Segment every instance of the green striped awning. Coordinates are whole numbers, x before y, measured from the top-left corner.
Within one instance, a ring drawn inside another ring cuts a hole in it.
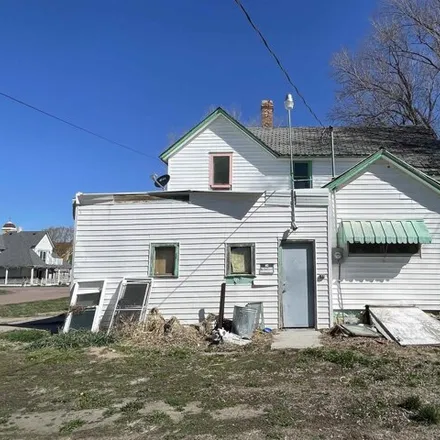
[[[432,237],[423,220],[397,220],[393,221],[342,221],[338,231],[338,245],[343,247],[345,243],[366,243],[389,244],[414,244],[418,243],[422,244],[431,243]]]

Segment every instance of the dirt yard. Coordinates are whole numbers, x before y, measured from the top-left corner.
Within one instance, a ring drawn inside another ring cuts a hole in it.
[[[65,286],[60,287],[56,286],[52,287],[15,287],[1,286],[0,305],[23,303],[27,302],[48,300],[69,297],[69,288]]]
[[[266,346],[240,348],[237,352],[222,353],[214,349],[165,348],[159,349],[136,348],[118,343],[109,347],[84,349],[44,347],[30,349],[22,340],[24,335],[17,333],[15,337],[7,336],[0,343],[0,439],[45,439],[49,438],[92,439],[235,439],[299,439],[303,440],[332,439],[398,440],[439,439],[440,432],[440,348],[401,348],[392,344],[360,339],[333,340],[326,337],[324,347],[296,352],[290,351],[269,351]],[[24,334],[25,340],[33,339],[32,333]]]

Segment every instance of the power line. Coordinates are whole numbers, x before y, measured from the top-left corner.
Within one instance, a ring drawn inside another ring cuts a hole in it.
[[[241,9],[249,23],[259,36],[262,42],[266,48],[275,60],[277,64],[285,76],[290,85],[294,88],[295,92],[302,101],[308,110],[319,124],[324,127],[322,122],[307,102],[297,87],[292,81],[288,72],[283,66],[280,61],[278,57],[271,48],[262,33],[254,23],[248,12],[242,4],[240,0],[234,0],[237,5]]]
[[[0,91],[0,95],[8,99],[27,107],[72,127],[96,137],[100,139],[135,153],[149,158],[153,158],[159,160],[157,157],[147,154],[141,151],[124,144],[120,143],[109,138],[82,127],[41,109],[34,106],[25,102],[5,93],[1,92]]]

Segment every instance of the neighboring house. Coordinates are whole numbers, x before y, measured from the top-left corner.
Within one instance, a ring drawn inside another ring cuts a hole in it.
[[[220,107],[159,156],[167,165],[171,180],[164,192],[97,194],[77,194],[74,205],[75,231],[73,280],[106,280],[99,319],[104,328],[108,323],[122,278],[154,278],[148,307],[158,307],[165,316],[175,315],[187,323],[197,322],[200,311],[217,312],[221,282],[227,283],[226,314],[232,315],[233,306],[255,301],[263,301],[265,324],[272,327],[330,327],[338,314],[357,313],[368,304],[414,304],[426,310],[440,310],[440,183],[432,178],[440,175],[440,143],[431,132],[417,127],[381,128],[334,128],[335,179],[332,175],[330,131],[309,127],[292,129],[294,161],[295,201],[294,218],[290,207],[289,174],[289,133],[286,127],[272,127],[273,105],[271,101],[262,101],[262,127],[244,127]],[[292,219],[298,228],[292,230]]]
[[[11,222],[7,222],[2,229],[3,233],[0,237],[0,279],[2,284],[9,285],[59,284],[68,282],[70,277],[70,265],[64,263],[63,259],[58,257],[54,250],[54,246],[50,238],[46,232],[42,231],[17,231],[17,228]]]

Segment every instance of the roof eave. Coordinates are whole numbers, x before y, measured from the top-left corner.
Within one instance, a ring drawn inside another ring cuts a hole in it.
[[[260,139],[251,132],[244,126],[224,110],[220,107],[218,107],[205,118],[163,152],[159,157],[163,162],[167,164],[170,157],[183,147],[184,144],[205,128],[220,115],[224,117],[241,131],[255,142],[257,143],[270,154],[277,158],[280,155],[269,147]]]
[[[366,169],[375,162],[380,159],[384,159],[391,163],[399,169],[417,180],[440,194],[440,183],[426,174],[384,149],[380,149],[339,176],[322,187],[333,191],[337,191],[363,173],[365,169]]]

